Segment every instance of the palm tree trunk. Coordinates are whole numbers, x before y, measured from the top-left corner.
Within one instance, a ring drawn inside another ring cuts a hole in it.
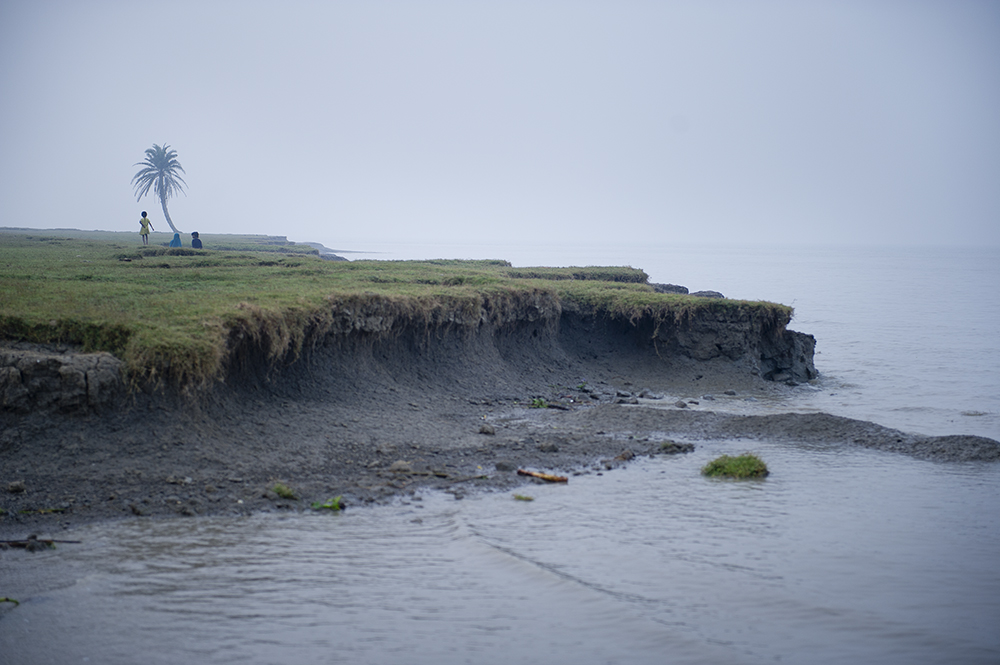
[[[181,233],[174,225],[170,217],[167,207],[166,198],[165,194],[161,193],[160,197],[161,205],[165,218],[172,231],[175,233]]]

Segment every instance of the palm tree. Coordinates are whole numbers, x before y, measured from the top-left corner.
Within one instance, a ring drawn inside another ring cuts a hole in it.
[[[178,192],[182,192],[186,183],[178,173],[185,171],[177,160],[177,154],[175,150],[171,150],[169,145],[160,146],[155,143],[152,148],[145,150],[145,160],[135,164],[143,167],[132,179],[137,197],[137,203],[152,187],[155,194],[159,196],[165,219],[174,233],[180,233],[172,222],[167,209],[167,198]]]

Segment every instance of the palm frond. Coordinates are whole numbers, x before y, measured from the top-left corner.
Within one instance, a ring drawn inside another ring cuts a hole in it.
[[[152,187],[155,194],[163,198],[168,198],[177,193],[182,193],[187,184],[179,174],[185,172],[183,168],[177,159],[177,153],[166,144],[162,146],[154,143],[153,147],[145,150],[146,159],[134,165],[142,167],[132,179],[137,197],[137,201],[147,194]]]

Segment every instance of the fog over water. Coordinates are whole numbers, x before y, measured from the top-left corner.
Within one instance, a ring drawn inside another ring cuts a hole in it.
[[[625,240],[756,243],[1000,245],[1000,5],[993,2],[364,2],[172,2],[167,6],[117,1],[76,1],[0,2],[0,226],[136,230],[139,211],[148,209],[158,230],[163,214],[152,197],[137,203],[129,183],[146,148],[157,142],[176,149],[189,186],[187,195],[170,200],[171,215],[181,231],[266,233],[350,250],[375,241],[472,243],[517,240],[539,244]]]

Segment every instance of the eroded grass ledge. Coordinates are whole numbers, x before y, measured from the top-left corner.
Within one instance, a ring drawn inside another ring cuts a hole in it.
[[[656,354],[677,353],[697,359],[790,356],[758,369],[768,379],[798,363],[806,380],[813,371],[811,344],[788,352],[787,329],[793,310],[785,305],[656,293],[643,270],[623,267],[516,268],[504,260],[324,261],[313,248],[270,237],[204,237],[207,249],[171,249],[154,244],[143,249],[132,233],[0,231],[5,260],[0,265],[0,341],[6,344],[64,345],[85,353],[106,353],[121,361],[122,381],[133,389],[164,387],[192,392],[207,388],[247,365],[265,365],[269,372],[295,362],[315,346],[350,337],[382,343],[404,335],[430,344],[442,335],[510,335],[528,326],[534,334],[558,335],[560,324],[621,327]],[[3,374],[5,404],[27,390],[23,374],[9,358]]]

